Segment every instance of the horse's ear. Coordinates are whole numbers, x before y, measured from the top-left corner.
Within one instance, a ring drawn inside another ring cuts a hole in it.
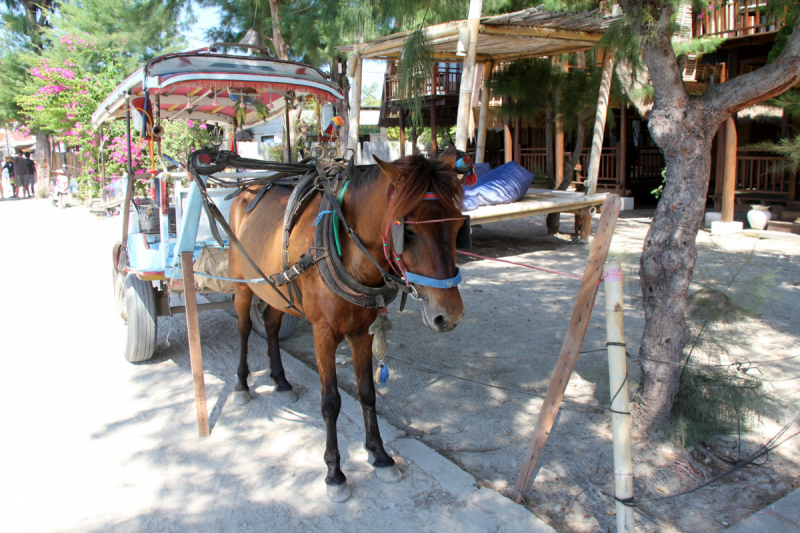
[[[374,155],[373,154],[373,158],[384,174],[385,174],[397,189],[401,186],[402,179],[402,175],[400,171],[391,163],[383,161]]]
[[[453,146],[451,146],[436,156],[437,160],[445,164],[448,168],[454,169],[457,158],[457,149]]]
[[[351,177],[354,175],[355,167],[354,160],[354,156],[351,156],[351,157],[345,169],[343,174],[346,176]]]

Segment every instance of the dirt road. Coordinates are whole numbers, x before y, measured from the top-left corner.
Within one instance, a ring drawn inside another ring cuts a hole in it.
[[[301,401],[286,407],[273,400],[271,382],[265,374],[265,341],[254,335],[250,343],[255,397],[249,405],[237,408],[229,399],[235,383],[236,322],[226,310],[203,313],[200,320],[213,434],[205,440],[197,437],[184,317],[160,320],[158,355],[148,364],[131,365],[121,357],[111,296],[110,245],[117,238],[119,219],[96,218],[80,207],[59,211],[41,200],[0,201],[0,227],[3,233],[0,267],[0,369],[0,403],[4,408],[0,452],[3,492],[1,530],[17,532],[347,531],[553,531],[526,509],[488,489],[475,486],[475,479],[415,439],[385,422],[381,426],[390,451],[402,461],[403,482],[387,486],[375,478],[364,451],[360,407],[346,396],[339,422],[343,468],[353,488],[353,498],[340,506],[327,500],[323,480],[324,425],[319,412],[318,376],[293,358],[285,360],[287,375],[300,393]]]

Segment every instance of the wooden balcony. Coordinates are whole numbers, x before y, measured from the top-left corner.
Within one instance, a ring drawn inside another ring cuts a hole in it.
[[[766,4],[765,0],[727,0],[721,5],[712,5],[713,9],[704,9],[702,14],[693,13],[692,34],[693,38],[714,36],[728,38],[748,36],[779,31],[784,23],[784,14],[769,13],[765,12]]]
[[[433,76],[426,79],[425,85],[426,89],[423,97],[426,98],[436,96],[454,96],[457,98],[459,94],[461,81],[461,63],[436,63],[433,68]],[[390,75],[386,74],[384,84],[384,99],[387,101],[394,101],[402,99],[399,89],[400,76],[396,74]]]
[[[796,197],[797,172],[791,170],[787,158],[771,154],[768,150],[758,149],[748,149],[740,148],[737,152],[737,171],[736,192],[738,196],[763,197],[767,199],[794,201]]]

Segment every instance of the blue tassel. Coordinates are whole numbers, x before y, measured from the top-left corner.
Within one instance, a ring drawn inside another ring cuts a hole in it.
[[[323,216],[326,214],[332,214],[335,212],[331,210],[325,210],[321,212],[320,212],[312,224],[312,226],[316,227],[321,221]]]
[[[387,367],[385,366],[383,362],[379,362],[378,368],[376,369],[375,376],[375,381],[381,384],[385,384],[388,380],[389,376],[389,372]]]

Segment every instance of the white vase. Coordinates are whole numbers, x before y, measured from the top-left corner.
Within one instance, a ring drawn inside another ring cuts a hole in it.
[[[771,218],[770,206],[758,205],[751,205],[751,209],[747,214],[747,218],[751,228],[758,230],[763,230],[766,228],[767,224]]]

